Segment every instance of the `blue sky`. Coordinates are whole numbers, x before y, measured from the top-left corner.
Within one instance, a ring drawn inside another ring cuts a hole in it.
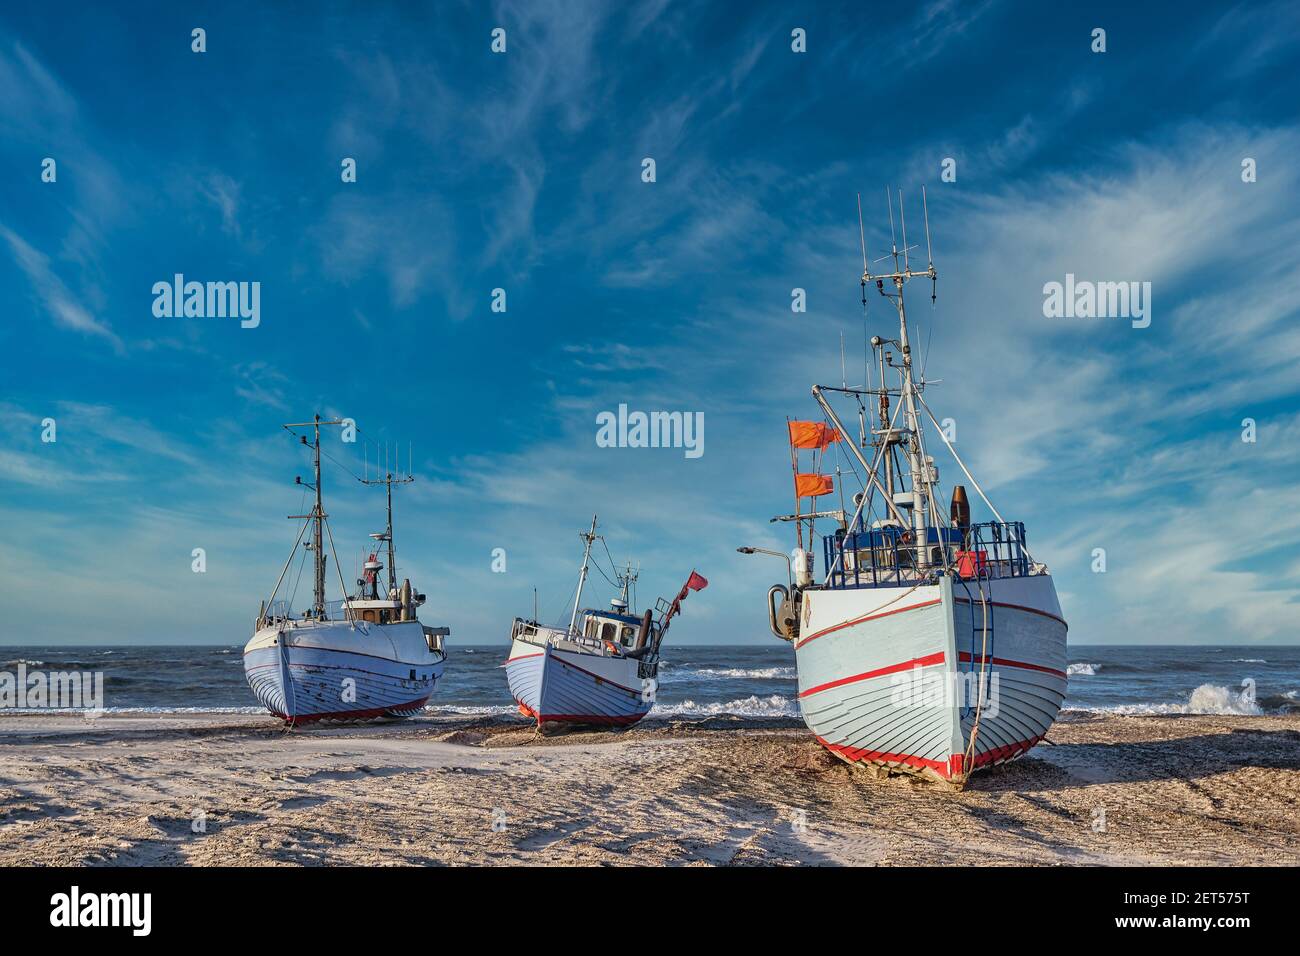
[[[791,537],[766,519],[791,507],[785,416],[815,418],[809,385],[839,382],[841,332],[859,384],[863,334],[855,196],[861,190],[872,254],[886,244],[885,186],[904,189],[916,225],[920,185],[927,183],[940,293],[934,312],[919,287],[911,296],[937,415],[957,420],[958,446],[1006,517],[1026,521],[1034,554],[1052,566],[1075,643],[1295,643],[1300,583],[1300,330],[1299,21],[1294,5],[951,3],[555,3],[321,4],[313,15],[268,4],[87,4],[0,13],[0,277],[7,313],[0,333],[0,565],[5,643],[242,642],[293,541],[306,459],[279,424],[321,414],[354,417],[368,439],[413,442],[418,482],[396,493],[400,570],[430,595],[425,621],[451,625],[455,642],[499,643],[539,588],[543,619],[559,617],[577,567],[580,530],[597,510],[614,556],[642,562],[641,596],[672,593],[695,567],[713,583],[689,601],[673,638],[694,643],[766,642],[763,593],[783,573],[773,560],[736,555],[738,544],[789,549]],[[1152,323],[1044,317],[1042,285],[1069,274],[1096,281],[1151,281]],[[261,323],[153,316],[151,287],[178,272],[193,280],[261,282]],[[596,447],[596,414],[618,408],[704,412],[706,452]],[[382,499],[327,463],[326,500],[345,563],[382,519]],[[325,450],[359,472],[361,452],[330,435]],[[866,332],[894,335],[889,313],[872,302]],[[793,287],[807,289],[808,313],[791,313]],[[340,181],[342,158],[356,158],[357,182]],[[490,52],[493,28],[506,29],[507,53]],[[57,420],[57,442],[40,442],[43,418]],[[192,28],[207,30],[207,52],[191,52]],[[641,182],[642,158],[655,158],[657,182]],[[940,182],[943,158],[956,159],[957,181]],[[1091,52],[1093,27],[1106,29],[1106,53]],[[207,573],[191,572],[194,547],[206,549]],[[1240,440],[1244,417],[1257,420],[1258,441]],[[57,181],[41,182],[43,158],[57,160]],[[791,51],[792,29],[806,30],[807,53]],[[492,312],[492,289],[506,289],[507,312]],[[507,549],[507,573],[490,569],[496,547]],[[1107,573],[1093,573],[1093,549],[1106,548]],[[1241,181],[1245,157],[1256,160],[1257,182]]]

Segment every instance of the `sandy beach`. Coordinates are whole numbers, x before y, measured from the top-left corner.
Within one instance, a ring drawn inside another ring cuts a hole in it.
[[[542,739],[516,721],[424,718],[405,723],[286,732],[264,717],[235,715],[0,716],[0,864],[193,865],[447,864],[1034,865],[1300,864],[1300,717],[1068,715],[1028,758],[979,774],[964,793],[940,792],[905,777],[875,780],[830,756],[795,721],[649,721],[632,731]]]

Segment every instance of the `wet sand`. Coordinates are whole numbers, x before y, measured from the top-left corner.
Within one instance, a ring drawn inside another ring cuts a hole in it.
[[[630,731],[540,738],[519,721],[427,718],[396,724],[284,731],[265,717],[234,715],[109,715],[90,720],[76,715],[0,715],[0,864],[183,865],[495,864],[966,865],[1300,865],[1300,717],[1178,716],[1140,717],[1067,715],[1027,758],[977,774],[963,793],[942,792],[906,776],[875,780],[824,752],[797,721],[649,721]]]

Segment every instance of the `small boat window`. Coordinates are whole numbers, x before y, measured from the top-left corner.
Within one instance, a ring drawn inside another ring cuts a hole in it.
[[[612,641],[616,639],[617,635],[617,626],[611,622],[605,622],[603,626],[601,638],[606,641]]]
[[[623,626],[621,633],[621,641],[626,645],[631,646],[635,638],[635,630],[630,626]]]

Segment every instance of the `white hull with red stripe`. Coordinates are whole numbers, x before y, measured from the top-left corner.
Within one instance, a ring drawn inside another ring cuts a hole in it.
[[[246,677],[259,702],[277,717],[296,726],[322,721],[360,721],[409,717],[421,711],[444,673],[446,654],[417,620],[380,625],[363,621],[330,621],[294,620],[281,622],[259,629],[243,650]]]
[[[560,632],[543,633],[536,642],[515,638],[505,666],[511,691],[523,714],[534,719],[540,731],[545,732],[579,726],[626,727],[640,721],[653,706],[653,681],[645,681],[639,676],[640,662],[604,647],[594,648],[565,639]]]
[[[842,759],[952,781],[964,781],[972,770],[1010,760],[1027,752],[1048,732],[1062,704],[1066,689],[1066,627],[1049,573],[981,581],[992,620],[986,643],[984,628],[985,605],[976,582],[951,576],[917,587],[819,588],[803,590],[799,636],[795,641],[800,705],[805,721],[821,743]],[[986,699],[979,709],[978,682],[982,666]],[[974,747],[969,747],[979,711]]]

